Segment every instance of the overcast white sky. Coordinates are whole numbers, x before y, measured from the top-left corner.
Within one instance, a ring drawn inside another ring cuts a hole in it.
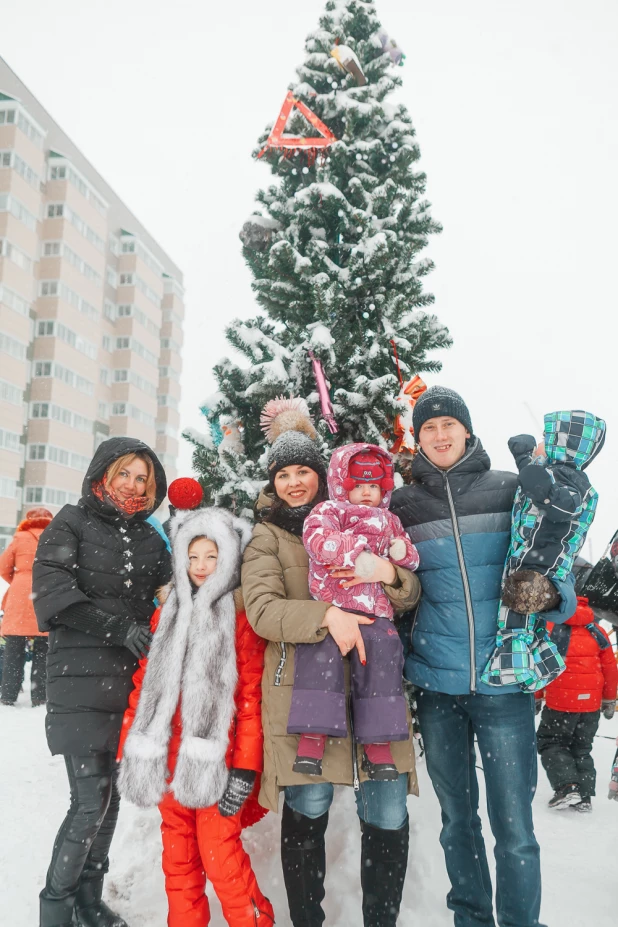
[[[429,248],[437,267],[426,283],[436,296],[436,312],[450,328],[455,344],[445,355],[442,375],[429,378],[461,391],[470,406],[475,430],[490,452],[494,466],[513,469],[506,438],[520,431],[538,432],[544,411],[584,406],[609,420],[607,447],[589,473],[602,498],[591,536],[596,557],[618,525],[616,378],[616,263],[618,200],[618,3],[606,0],[376,0],[381,22],[407,53],[402,94],[416,126],[433,214],[445,227]],[[226,352],[222,329],[227,319],[254,313],[249,274],[242,261],[237,231],[253,209],[255,190],[270,181],[267,166],[253,163],[249,154],[265,124],[275,119],[302,54],[305,34],[316,27],[324,0],[209,0],[53,0],[3,0],[0,53],[185,272],[187,309],[182,421],[203,428],[197,405],[214,387],[209,368]],[[191,455],[186,447],[180,461],[186,473]]]

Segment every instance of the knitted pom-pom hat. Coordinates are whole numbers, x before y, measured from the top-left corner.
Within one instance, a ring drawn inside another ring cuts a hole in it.
[[[268,440],[272,445],[269,449],[267,457],[267,467],[271,483],[278,471],[286,467],[295,465],[308,467],[316,472],[318,476],[326,480],[326,471],[325,464],[315,441],[317,434],[311,420],[307,404],[303,398],[291,398],[279,397],[268,402],[261,414],[260,424]]]

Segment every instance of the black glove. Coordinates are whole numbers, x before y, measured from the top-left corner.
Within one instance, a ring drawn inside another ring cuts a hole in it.
[[[222,816],[231,816],[239,812],[246,800],[252,792],[256,777],[256,772],[251,770],[231,768],[227,784],[225,791],[218,804],[219,811]]]
[[[132,621],[123,642],[123,646],[130,650],[138,659],[147,656],[149,651],[153,636],[149,628]]]
[[[602,700],[602,710],[604,717],[608,720],[612,720],[615,714],[616,708],[616,700],[610,700]]]

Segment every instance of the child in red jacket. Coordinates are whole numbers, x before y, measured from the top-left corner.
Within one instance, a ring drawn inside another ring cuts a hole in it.
[[[566,662],[566,670],[545,689],[546,703],[537,733],[538,752],[555,794],[549,802],[549,807],[560,810],[572,806],[578,811],[587,812],[592,810],[591,797],[595,795],[596,771],[591,753],[602,710],[607,719],[612,719],[615,711],[618,680],[618,668],[608,636],[596,621],[586,598],[578,597],[576,613],[562,625],[548,625],[551,637]]]
[[[143,659],[134,677],[135,685],[124,720],[119,751],[121,762],[119,785],[121,793],[140,807],[158,805],[162,817],[163,865],[169,910],[168,927],[204,927],[211,921],[205,883],[210,878],[229,927],[251,927],[274,924],[273,907],[261,892],[241,840],[241,830],[264,815],[255,798],[258,774],[262,770],[261,683],[265,642],[251,629],[240,600],[235,600],[243,548],[251,536],[250,524],[216,507],[176,513],[171,524],[174,582],[163,605],[155,611],[152,621],[153,642],[147,659]]]

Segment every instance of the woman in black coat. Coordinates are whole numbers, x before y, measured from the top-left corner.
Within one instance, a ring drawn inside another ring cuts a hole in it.
[[[56,839],[40,907],[40,927],[127,927],[124,920],[113,913],[102,900],[103,878],[108,869],[108,855],[119,810],[115,759],[121,726],[139,657],[147,652],[151,637],[149,627],[155,589],[170,580],[171,560],[162,536],[146,520],[165,497],[167,486],[164,471],[154,452],[144,442],[120,436],[101,443],[86,473],[79,504],[63,506],[41,537],[33,570],[34,606],[40,630],[49,632],[46,734],[51,753],[64,755],[71,792],[70,809]]]

